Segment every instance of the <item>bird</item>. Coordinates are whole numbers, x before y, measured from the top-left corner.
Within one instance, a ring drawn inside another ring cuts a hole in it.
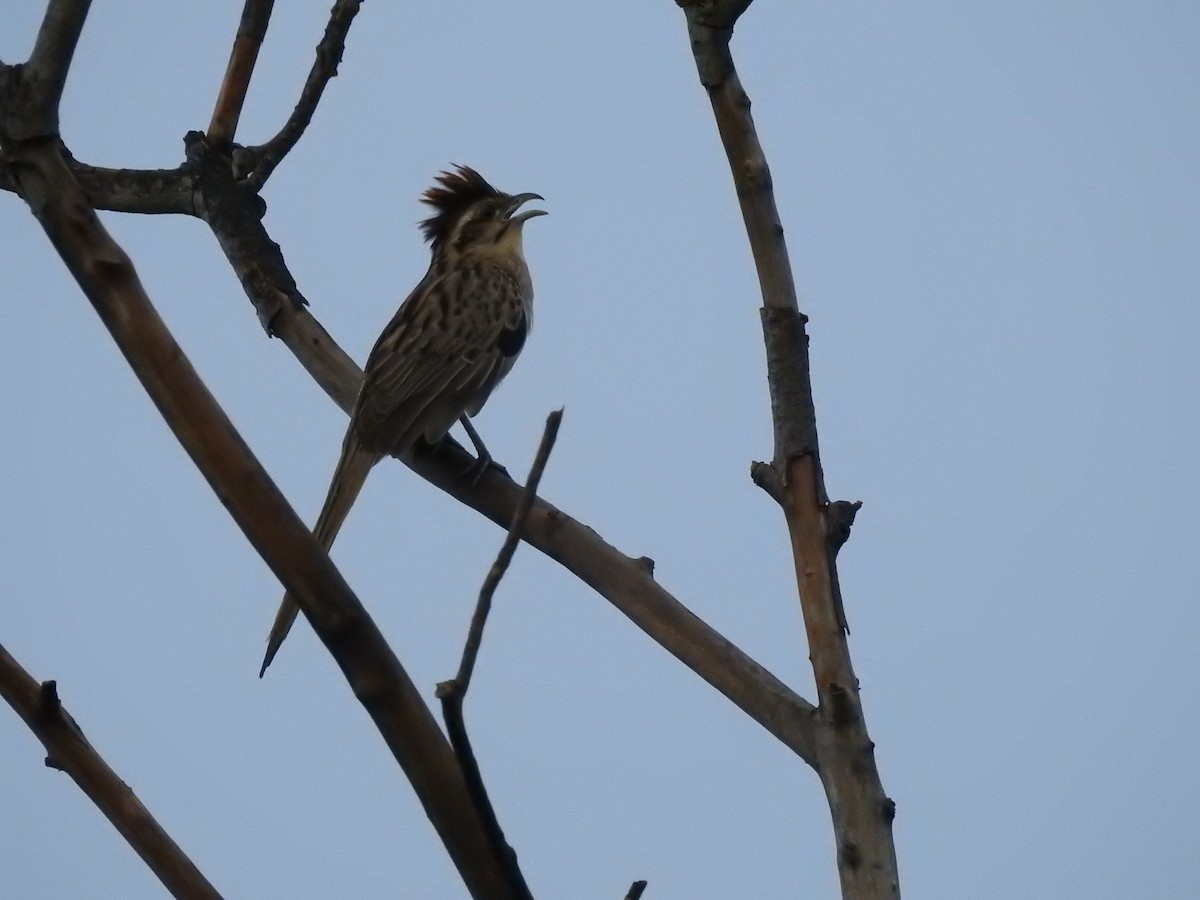
[[[517,211],[528,202],[545,199],[536,193],[507,194],[494,188],[474,168],[458,165],[440,173],[420,198],[434,213],[418,224],[432,254],[428,271],[396,311],[371,350],[327,494],[312,534],[328,551],[373,466],[386,455],[404,454],[441,441],[455,422],[461,422],[477,451],[476,479],[492,460],[468,418],[476,415],[511,368],[524,345],[532,324],[533,287],[522,244],[523,227],[529,219],[546,214],[544,210]],[[285,593],[271,630],[259,677],[263,677],[300,611],[292,595]]]

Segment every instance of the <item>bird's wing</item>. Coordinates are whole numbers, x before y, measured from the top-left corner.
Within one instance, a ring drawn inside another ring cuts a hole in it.
[[[465,411],[475,414],[510,367],[524,340],[527,324],[521,280],[508,267],[478,265],[454,268],[442,274],[430,273],[405,301],[370,353],[355,412],[356,424],[362,442],[385,453],[409,448],[419,437],[436,442]]]

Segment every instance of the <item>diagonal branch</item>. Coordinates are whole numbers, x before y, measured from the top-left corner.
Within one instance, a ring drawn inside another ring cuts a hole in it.
[[[219,900],[220,895],[159,824],[124,781],[110,768],[88,741],[74,720],[60,704],[55,683],[50,680],[39,685],[0,645],[0,694],[25,722],[47,751],[46,765],[66,773],[92,801],[175,897]]]
[[[338,66],[341,61],[348,32],[361,6],[361,0],[336,0],[324,33],[316,48],[316,57],[296,106],[287,121],[277,134],[264,144],[250,149],[257,162],[248,179],[249,184],[256,190],[263,186],[274,170],[300,139],[310,123],[329,80],[336,76]]]
[[[282,309],[305,305],[306,301],[286,265],[278,244],[271,240],[262,223],[266,207],[261,198],[246,182],[237,180],[221,152],[200,132],[192,131],[184,137],[189,166],[195,173],[197,189],[195,200],[196,214],[208,224],[256,309],[261,324],[268,334],[273,334],[273,323]]]
[[[207,134],[209,139],[215,144],[225,146],[233,140],[258,55],[270,21],[274,0],[246,0],[231,52],[224,79],[220,88]]]
[[[654,580],[644,558],[630,557],[609,544],[592,529],[540,498],[534,501],[525,524],[523,539],[565,568],[604,597],[656,642],[686,665],[807,762],[816,766],[818,736],[815,730],[815,708],[686,607]],[[474,487],[455,477],[472,458],[459,448],[444,448],[431,458],[405,461],[423,478],[504,528],[510,527],[522,495],[522,488],[501,472],[489,470]]]

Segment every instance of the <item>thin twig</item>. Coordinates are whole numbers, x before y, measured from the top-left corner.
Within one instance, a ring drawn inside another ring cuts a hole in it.
[[[248,186],[255,190],[261,189],[274,170],[296,144],[310,123],[329,80],[336,76],[338,66],[342,58],[349,29],[361,6],[361,0],[336,0],[324,33],[316,48],[316,57],[296,106],[281,130],[266,143],[250,149],[255,159],[255,165],[247,180]]]
[[[209,140],[217,145],[224,146],[230,143],[234,138],[258,55],[270,21],[274,0],[246,0],[232,48],[224,79],[220,88],[207,133]]]
[[[484,629],[495,591],[508,568],[519,544],[524,525],[537,494],[539,484],[557,436],[563,413],[561,409],[549,413],[544,432],[519,503],[503,544],[481,587],[465,644],[459,670],[454,680],[460,693],[466,695],[482,640]]]
[[[531,897],[514,852],[506,840],[487,791],[465,724],[463,705],[480,648],[494,594],[514,555],[560,426],[563,410],[550,413],[518,507],[504,542],[481,587],[470,625],[458,672],[454,679],[439,684],[436,693],[441,702],[448,735],[478,814],[487,832],[495,854],[505,862],[511,890],[518,896]]]
[[[39,685],[0,645],[0,694],[25,722],[46,749],[46,765],[66,773],[92,801],[175,897],[219,899],[220,895],[159,824],[124,781],[113,771],[87,740],[81,730],[59,701],[55,683],[50,680]]]

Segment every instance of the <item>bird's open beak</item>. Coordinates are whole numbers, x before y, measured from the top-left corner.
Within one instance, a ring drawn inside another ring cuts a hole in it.
[[[534,217],[549,214],[543,210],[530,210],[525,212],[518,216],[513,216],[517,209],[524,204],[532,200],[544,201],[543,197],[535,193],[522,193],[512,197],[509,204],[508,214],[511,221],[522,223]]]

